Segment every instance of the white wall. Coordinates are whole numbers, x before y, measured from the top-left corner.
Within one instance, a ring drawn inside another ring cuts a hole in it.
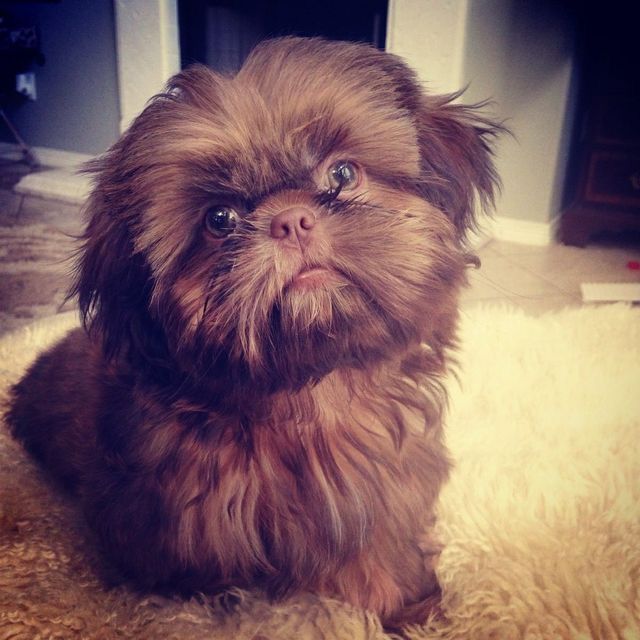
[[[545,222],[557,217],[561,204],[562,188],[567,167],[569,140],[572,128],[575,99],[572,83],[574,75],[574,47],[572,26],[557,3],[527,0],[484,0],[470,4],[467,20],[467,45],[465,49],[464,73],[470,85],[468,96],[473,101],[491,96],[497,102],[500,115],[506,117],[515,138],[506,138],[501,142],[497,165],[504,182],[504,192],[499,204],[498,214],[505,217]]]
[[[503,181],[503,192],[497,203],[496,216],[503,219],[540,223],[543,235],[559,212],[566,169],[575,98],[572,24],[559,3],[545,0],[390,0],[388,34],[389,50],[404,56],[431,88],[447,91],[470,84],[462,100],[472,102],[492,98],[495,102],[494,114],[505,119],[515,138],[503,137],[498,146],[497,166]]]
[[[465,48],[465,32],[467,20],[467,0],[389,0],[386,50],[401,56],[414,68],[429,90],[438,93],[447,93],[455,91],[464,84],[463,63]]]
[[[115,4],[120,113],[120,130],[124,131],[135,117],[141,112],[149,98],[161,91],[169,78],[180,70],[180,61],[178,29],[177,0],[114,0]]]

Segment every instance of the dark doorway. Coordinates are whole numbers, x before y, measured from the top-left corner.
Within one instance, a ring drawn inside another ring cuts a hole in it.
[[[197,62],[204,63],[221,72],[236,72],[253,46],[262,39],[286,35],[311,36],[322,36],[330,39],[368,42],[383,50],[386,36],[387,0],[181,0],[178,3],[182,67]]]

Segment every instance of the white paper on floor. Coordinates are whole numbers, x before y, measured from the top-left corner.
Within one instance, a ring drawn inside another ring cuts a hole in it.
[[[610,302],[614,301],[627,302],[640,302],[640,283],[581,283],[582,298],[584,302]]]

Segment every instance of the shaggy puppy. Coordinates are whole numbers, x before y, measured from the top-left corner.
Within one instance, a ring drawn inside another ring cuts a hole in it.
[[[261,43],[235,77],[222,76],[202,66],[191,67],[170,80],[166,93],[156,96],[115,146],[92,166],[96,184],[87,206],[88,220],[75,286],[85,323],[40,358],[14,390],[9,420],[16,437],[77,495],[104,549],[126,576],[144,588],[217,591],[233,586],[257,587],[276,599],[304,589],[333,596],[377,613],[389,628],[424,619],[437,604],[439,590],[433,567],[438,549],[431,535],[436,497],[450,470],[441,425],[445,394],[441,383],[455,339],[456,299],[470,261],[462,239],[472,221],[474,201],[490,202],[496,182],[489,143],[500,128],[451,98],[425,95],[402,60],[364,45],[315,39],[285,38]]]

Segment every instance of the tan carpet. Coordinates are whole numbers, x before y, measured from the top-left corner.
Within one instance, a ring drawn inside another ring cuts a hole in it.
[[[433,629],[415,629],[411,638],[484,639],[640,639],[640,309],[612,306],[593,309],[574,309],[534,319],[507,309],[483,309],[467,313],[463,325],[462,390],[453,382],[448,439],[458,466],[441,499],[440,530],[446,546],[439,569],[449,621]],[[57,493],[1,428],[0,433],[0,639],[67,638],[204,638],[272,640],[306,638],[372,639],[385,637],[375,620],[336,602],[307,596],[273,607],[250,593],[215,604],[196,599],[187,602],[137,594],[124,587],[107,588],[108,570],[99,563],[79,514],[64,496]],[[76,320],[64,314],[0,340],[0,394],[37,352]]]

